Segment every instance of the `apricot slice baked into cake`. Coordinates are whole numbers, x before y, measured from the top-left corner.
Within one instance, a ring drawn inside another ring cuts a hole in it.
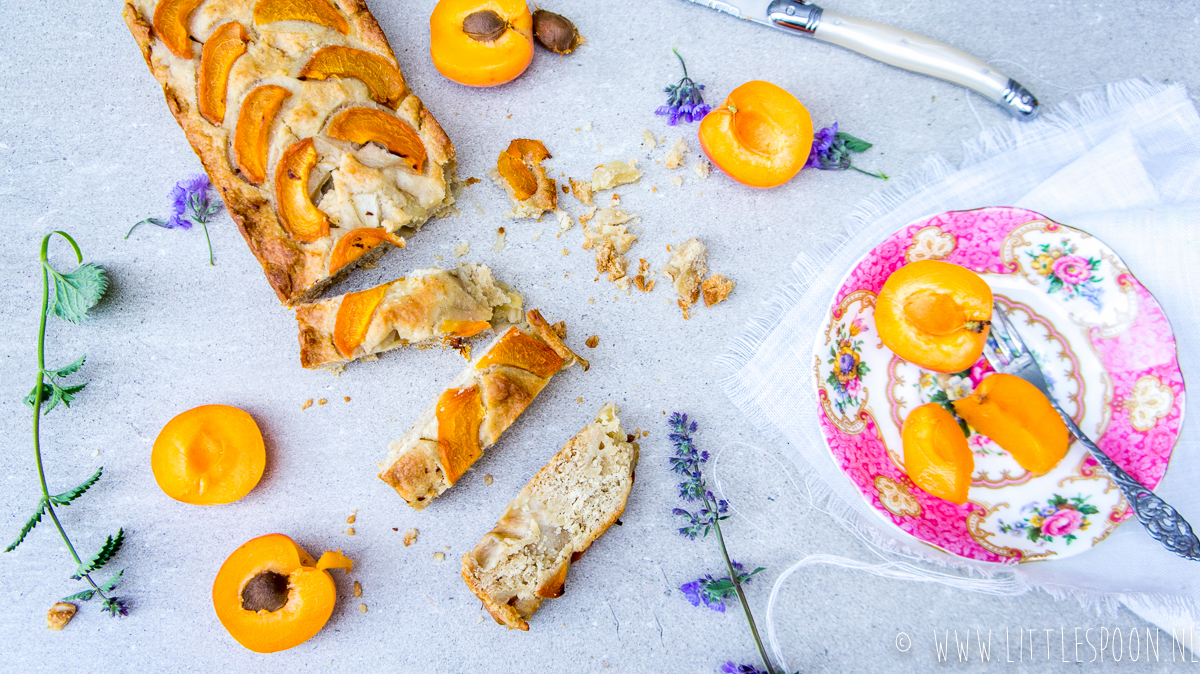
[[[299,334],[301,364],[306,368],[326,367],[338,368],[355,359],[412,344],[421,347],[470,337],[495,326],[521,322],[522,297],[496,281],[488,267],[476,264],[464,264],[455,270],[430,269],[418,270],[397,280],[369,289],[299,306],[296,311]]]
[[[415,509],[422,509],[453,485],[462,475],[500,436],[532,402],[555,374],[578,361],[585,371],[590,365],[563,343],[565,329],[551,327],[536,309],[526,312],[527,323],[509,328],[468,364],[402,438],[390,445],[387,460],[380,464],[380,478],[391,486]]]
[[[607,530],[623,512],[633,483],[639,448],[622,430],[615,405],[609,403],[600,410],[595,420],[578,433],[545,465],[509,504],[496,525],[472,550],[463,556],[462,577],[497,622],[512,629],[528,630],[527,619],[539,608],[543,600],[561,596],[569,568],[597,538]]]
[[[124,17],[171,109],[281,301],[288,305],[311,300],[354,266],[373,260],[434,217],[445,214],[453,202],[451,187],[455,181],[455,150],[438,123],[409,89],[387,40],[363,0],[131,0],[125,3]]]

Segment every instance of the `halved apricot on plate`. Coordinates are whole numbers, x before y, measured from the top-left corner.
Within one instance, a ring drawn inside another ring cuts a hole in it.
[[[993,299],[991,289],[979,275],[961,266],[937,260],[925,260],[908,264],[893,272],[886,281],[877,298],[874,319],[881,341],[898,356],[920,367],[943,373],[955,373],[968,369],[980,358],[989,333]]]
[[[318,80],[325,80],[331,77],[348,78],[357,78],[369,88],[373,100],[390,108],[396,108],[404,97],[407,91],[406,84],[398,68],[386,58],[366,51],[343,46],[329,46],[316,51],[298,75],[301,79]]]
[[[404,240],[380,228],[357,228],[347,233],[340,238],[331,253],[329,267],[329,276],[333,275],[349,264],[356,261],[378,246],[386,242],[398,248],[402,248],[406,245]]]
[[[1070,432],[1046,396],[1034,385],[1014,375],[994,373],[983,380],[971,396],[952,402],[955,410],[971,428],[993,440],[1011,455],[1024,468],[1034,474],[1044,474],[1056,466],[1068,452]]]
[[[204,45],[198,74],[198,107],[203,117],[216,126],[223,124],[226,111],[226,99],[229,74],[236,60],[246,52],[249,37],[241,24],[235,21],[224,24],[217,28]]]
[[[344,16],[327,0],[258,0],[254,6],[253,15],[255,25],[262,25],[282,21],[306,21],[332,28],[343,34],[349,34],[349,24]]]
[[[194,56],[192,42],[190,38],[188,26],[191,14],[204,0],[160,0],[156,7],[152,21],[155,32],[172,53],[180,58],[191,60]]]
[[[271,126],[282,104],[291,94],[287,89],[276,85],[263,85],[252,90],[245,98],[242,104],[235,130],[234,143],[234,157],[239,169],[247,180],[255,184],[262,184],[266,179],[266,168]]]
[[[514,327],[509,329],[495,346],[491,347],[477,363],[475,368],[482,370],[495,365],[508,365],[529,371],[540,377],[549,378],[563,368],[563,359],[548,345],[527,335]]]
[[[430,51],[433,62],[438,71],[450,80],[466,85],[483,87],[499,85],[511,81],[525,71],[533,55],[532,16],[524,0],[439,0],[430,18]]]
[[[310,173],[318,161],[318,155],[312,138],[306,138],[293,144],[285,150],[276,167],[275,188],[277,208],[281,222],[292,237],[300,242],[311,243],[329,235],[330,224],[327,216],[314,205],[309,195],[307,186]]]
[[[444,392],[439,399],[435,413],[438,423],[438,440],[439,454],[447,483],[453,485],[482,453],[479,435],[479,429],[483,419],[483,413],[481,393],[477,385],[462,389],[450,389]]]
[[[420,138],[410,126],[393,115],[378,109],[361,107],[351,107],[340,112],[329,122],[326,132],[329,137],[361,145],[371,142],[379,144],[393,154],[402,157],[414,172],[421,172],[426,156],[426,150]]]
[[[260,653],[271,653],[294,647],[313,637],[330,619],[336,600],[336,586],[327,568],[349,568],[351,561],[339,552],[326,552],[318,563],[291,539],[283,534],[270,534],[250,540],[234,551],[222,565],[214,581],[212,593],[214,607],[219,620],[233,638],[249,650]]]
[[[228,405],[205,405],[187,411],[175,417],[166,424],[155,440],[151,455],[151,467],[158,485],[171,498],[186,503],[200,505],[215,505],[233,502],[250,492],[261,478],[265,465],[265,449],[263,437],[253,418],[243,410]]]
[[[752,187],[773,187],[787,182],[803,167],[811,151],[813,132],[811,117],[806,109],[795,96],[774,84],[763,81],[752,81],[735,88],[722,104],[707,114],[700,122],[699,141],[704,152],[714,164],[736,181]]]
[[[929,403],[913,409],[903,423],[902,431],[905,471],[917,486],[932,495],[957,504],[962,504],[966,502],[974,465],[974,458],[963,431],[953,416],[937,403]]]
[[[349,358],[363,341],[369,329],[372,317],[392,284],[385,284],[359,292],[348,293],[344,297],[336,315],[334,333],[334,343],[344,357]]]

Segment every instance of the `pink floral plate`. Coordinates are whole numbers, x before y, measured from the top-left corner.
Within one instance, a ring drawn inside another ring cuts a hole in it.
[[[1012,318],[1042,368],[1057,400],[1091,438],[1134,478],[1153,489],[1164,475],[1184,417],[1184,388],[1172,330],[1159,304],[1133,276],[1115,252],[1090,235],[1020,208],[988,208],[935,215],[904,227],[865,255],[843,280],[816,340],[814,373],[820,407],[818,417],[830,451],[845,474],[886,522],[927,544],[962,557],[989,562],[1011,563],[1067,557],[1091,548],[1133,514],[1118,489],[1079,443],[1073,441],[1066,457],[1046,475],[1031,475],[990,439],[964,427],[976,462],[967,502],[960,506],[930,495],[916,486],[905,473],[900,429],[909,411],[930,401],[946,405],[969,394],[992,370],[982,357],[970,370],[950,375],[923,370],[895,356],[877,337],[873,316],[875,298],[890,273],[907,263],[931,258],[959,264],[981,274]]]

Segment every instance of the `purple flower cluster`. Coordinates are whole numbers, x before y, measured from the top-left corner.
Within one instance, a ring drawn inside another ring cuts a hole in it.
[[[851,155],[864,152],[873,146],[872,144],[838,130],[836,121],[832,126],[821,129],[814,134],[811,151],[805,165],[806,168],[814,168],[820,170],[843,170],[852,169],[868,175],[886,180],[887,176],[881,173],[872,173],[852,166]]]
[[[714,578],[711,574],[707,574],[702,578],[682,585],[680,589],[693,606],[699,606],[702,602],[706,607],[719,612],[725,612],[725,600],[736,598],[737,594],[735,586],[730,577]],[[730,560],[741,585],[749,582],[753,576],[766,569],[761,567],[747,573],[739,562]]]
[[[706,536],[718,520],[727,519],[728,502],[716,498],[711,491],[707,490],[701,467],[709,458],[708,452],[697,450],[692,441],[691,433],[696,431],[697,425],[694,421],[689,423],[686,414],[674,413],[668,420],[672,430],[669,438],[676,446],[676,455],[670,458],[671,469],[685,478],[679,485],[679,496],[686,501],[702,501],[702,507],[696,512],[674,507],[672,514],[686,518],[689,522],[678,530],[681,535],[693,540],[698,536]]]
[[[738,665],[731,661],[728,661],[720,670],[725,674],[768,674],[753,665],[746,664]]]
[[[208,237],[207,222],[221,210],[222,203],[215,195],[207,174],[197,174],[177,182],[171,191],[172,213],[169,219],[147,218],[134,224],[125,237],[127,240],[139,224],[150,224],[167,229],[190,229],[194,223],[200,223],[204,229],[210,252],[210,264],[213,264],[211,241]]]
[[[678,52],[673,50],[683,67],[684,77],[677,83],[664,88],[664,92],[669,94],[667,104],[656,109],[654,114],[669,116],[668,124],[675,127],[681,119],[688,123],[702,119],[712,108],[703,101],[702,91],[705,85],[695,83],[687,74],[686,65]]]

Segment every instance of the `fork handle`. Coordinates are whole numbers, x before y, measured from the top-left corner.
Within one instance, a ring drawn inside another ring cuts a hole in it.
[[[1114,481],[1151,537],[1160,542],[1165,548],[1186,559],[1200,561],[1200,542],[1187,521],[1171,506],[1136,480],[1117,464],[1089,438],[1081,430],[1070,417],[1055,405],[1056,409],[1073,435],[1084,445]]]

